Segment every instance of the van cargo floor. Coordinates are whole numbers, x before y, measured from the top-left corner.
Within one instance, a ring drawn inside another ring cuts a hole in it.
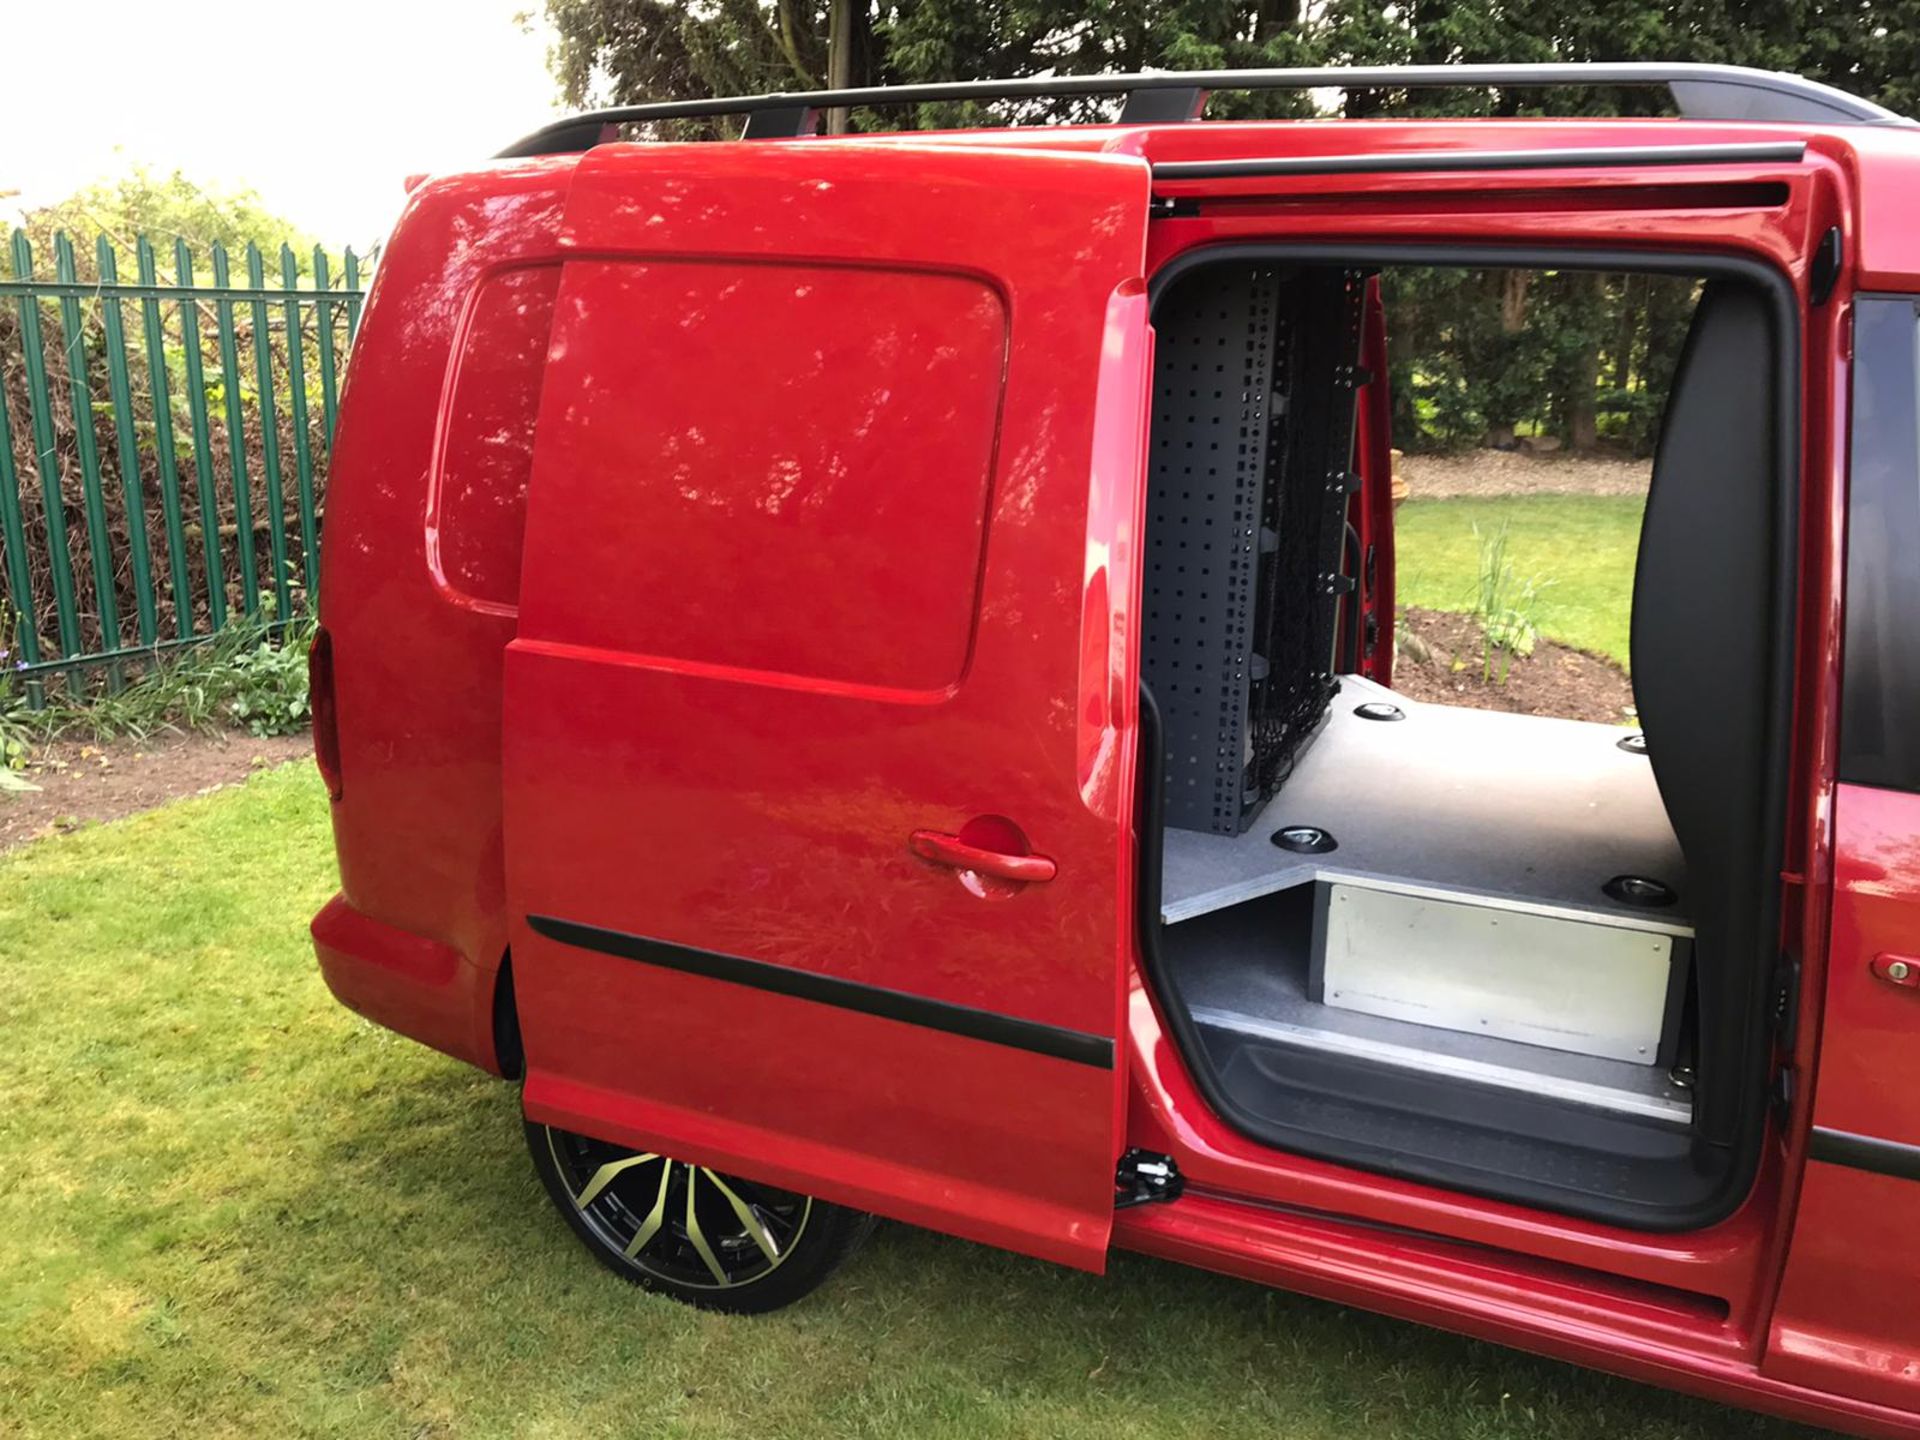
[[[1670,1085],[1665,1070],[1313,1005],[1304,996],[1313,891],[1301,886],[1157,931],[1155,964],[1168,1004],[1185,1013],[1197,1053],[1189,1052],[1209,1100],[1235,1128],[1266,1145],[1452,1189],[1650,1229],[1686,1228],[1721,1193],[1736,1160],[1733,1150],[1703,1143],[1690,1122],[1688,1094]]]
[[[1164,832],[1161,913],[1169,925],[1317,879],[1354,879],[1441,896],[1464,895],[1476,901],[1678,935],[1691,935],[1683,860],[1646,757],[1620,746],[1631,731],[1594,723],[1425,704],[1350,674],[1344,677],[1322,729],[1305,747],[1291,776],[1246,832],[1236,838],[1170,828]],[[1678,903],[1655,910],[1612,900],[1602,888],[1618,875],[1654,879],[1678,894]],[[1284,826],[1314,825],[1332,835],[1336,848],[1325,853],[1291,853],[1271,839]],[[1404,719],[1367,719],[1360,712],[1367,705],[1392,706]]]

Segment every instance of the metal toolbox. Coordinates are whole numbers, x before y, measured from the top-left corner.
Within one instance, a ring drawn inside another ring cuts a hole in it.
[[[1571,914],[1518,902],[1340,880],[1317,881],[1309,996],[1331,1007],[1646,1065],[1672,1064],[1692,942],[1668,929],[1642,929],[1620,919]]]

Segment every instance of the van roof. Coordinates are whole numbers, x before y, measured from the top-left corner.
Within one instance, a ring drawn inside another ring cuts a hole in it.
[[[744,140],[792,138],[813,134],[823,109],[923,104],[944,101],[995,101],[1119,95],[1123,98],[1117,124],[1128,126],[1197,121],[1210,93],[1223,90],[1406,89],[1538,88],[1552,86],[1618,86],[1666,89],[1682,119],[1822,125],[1911,125],[1905,117],[1839,89],[1789,74],[1729,65],[1633,62],[1299,68],[1061,76],[780,93],[664,102],[596,110],[552,122],[501,151],[500,158],[581,152],[618,136],[622,126],[678,119],[745,116]]]

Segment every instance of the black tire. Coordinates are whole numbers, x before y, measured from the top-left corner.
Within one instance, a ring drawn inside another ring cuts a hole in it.
[[[630,1282],[707,1310],[760,1314],[792,1304],[818,1287],[858,1246],[875,1224],[869,1214],[530,1121],[523,1128],[536,1169],[559,1213],[600,1262]]]

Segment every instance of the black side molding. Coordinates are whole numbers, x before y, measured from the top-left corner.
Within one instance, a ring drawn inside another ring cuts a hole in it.
[[[1908,1180],[1920,1180],[1920,1147],[1823,1127],[1813,1127],[1809,1157],[1816,1160]]]
[[[1509,151],[1473,150],[1376,153],[1317,156],[1284,156],[1202,161],[1170,161],[1151,165],[1154,181],[1191,181],[1274,176],[1328,176],[1378,173],[1479,171],[1752,163],[1801,164],[1805,157],[1804,141],[1739,144],[1689,144],[1658,146],[1617,146]]]
[[[565,944],[647,964],[867,1014],[1099,1068],[1112,1069],[1115,1043],[1111,1038],[752,959],[699,949],[543,915],[528,915],[528,924],[539,934]]]

